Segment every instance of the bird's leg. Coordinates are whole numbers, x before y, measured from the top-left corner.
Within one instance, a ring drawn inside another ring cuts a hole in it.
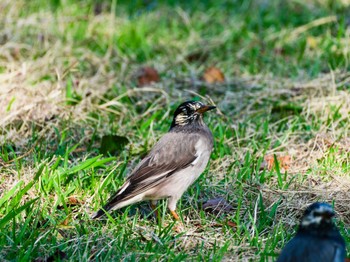
[[[157,200],[152,200],[151,203],[151,207],[155,215],[156,219],[160,220],[158,219],[160,219],[157,207]]]
[[[180,222],[180,217],[178,215],[175,210],[170,210],[171,213],[174,218],[177,222],[177,223],[178,224],[174,225],[173,230],[178,233],[183,233],[185,231],[185,227],[183,223],[182,222],[181,220]]]
[[[175,210],[170,210],[171,213],[175,220],[179,221],[180,219],[180,218],[176,212]]]
[[[180,219],[180,218],[176,212],[175,209],[176,211],[177,198],[170,197],[168,201],[168,207],[170,211],[170,212],[174,218],[175,220],[179,221]]]
[[[170,211],[171,214],[177,222],[177,225],[174,226],[173,229],[174,230],[178,233],[180,233],[184,232],[185,228],[185,227],[181,220],[180,219],[179,215],[177,214],[175,210],[176,210],[176,206],[178,199],[179,198],[174,198],[170,197],[168,203],[168,207]]]

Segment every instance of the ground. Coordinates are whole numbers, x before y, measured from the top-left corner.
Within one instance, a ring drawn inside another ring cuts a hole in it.
[[[261,0],[209,1],[189,1],[176,5],[174,1],[144,1],[2,0],[0,5],[0,257],[2,261],[102,260],[106,261],[199,260],[224,261],[274,261],[287,241],[294,235],[302,212],[311,202],[324,201],[332,204],[337,212],[336,223],[347,242],[348,255],[350,251],[350,174],[349,170],[350,82],[350,28],[347,13],[350,3],[346,0],[267,1]],[[208,112],[204,120],[213,132],[215,144],[208,168],[182,198],[177,209],[184,225],[179,231],[179,223],[173,221],[163,201],[158,207],[161,219],[157,222],[147,202],[132,205],[96,221],[89,218],[123,182],[131,170],[169,128],[175,108],[189,98],[216,105],[219,110]],[[153,67],[159,75],[157,83],[147,83],[146,67]],[[214,66],[216,71],[216,82],[211,84],[204,72]]]

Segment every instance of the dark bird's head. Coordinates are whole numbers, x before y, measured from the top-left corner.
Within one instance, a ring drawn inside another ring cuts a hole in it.
[[[331,205],[324,203],[317,202],[312,204],[305,210],[305,211],[300,224],[300,227],[305,229],[310,228],[318,228],[330,226],[333,224],[332,219],[335,215],[335,213]]]
[[[307,207],[301,220],[297,234],[294,238],[291,239],[283,249],[279,257],[276,262],[297,261],[323,262],[330,261],[334,262],[337,261],[344,261],[346,253],[345,242],[338,229],[331,219],[336,215],[331,205],[320,202],[316,202]]]
[[[183,103],[176,109],[171,127],[172,128],[176,126],[184,126],[192,124],[203,124],[202,118],[202,114],[205,112],[216,108],[215,106],[207,105],[206,105],[199,101],[187,101]]]

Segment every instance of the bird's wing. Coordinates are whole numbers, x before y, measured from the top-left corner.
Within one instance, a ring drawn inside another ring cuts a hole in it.
[[[302,262],[306,261],[311,262],[325,262],[329,261],[336,262],[344,261],[345,257],[345,247],[339,242],[332,239],[328,239],[313,237],[297,236],[290,241],[286,245],[277,261],[278,262],[290,262],[295,261]]]
[[[195,146],[201,137],[197,134],[168,133],[162,137],[150,152],[135,169],[129,177],[130,180],[134,182],[143,182],[150,178],[155,177],[161,173],[181,169],[192,163],[199,155]]]
[[[110,198],[108,202],[104,207],[105,210],[113,209],[111,208],[122,201],[130,199],[160,184],[168,177],[180,170],[185,168],[194,163],[201,153],[196,146],[197,142],[201,139],[201,136],[197,134],[183,133],[167,133],[158,141],[148,155],[139,163],[121,188],[117,191],[115,195]]]

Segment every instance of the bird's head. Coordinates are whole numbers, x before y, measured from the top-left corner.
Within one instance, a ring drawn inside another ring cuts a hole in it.
[[[173,121],[171,127],[172,128],[176,126],[183,126],[188,125],[193,123],[197,123],[201,124],[202,122],[202,115],[204,112],[217,108],[215,107],[216,106],[206,105],[199,101],[187,101],[183,103],[175,110]]]
[[[310,227],[320,227],[333,224],[332,223],[332,219],[335,215],[335,213],[331,205],[324,203],[317,202],[312,204],[305,210],[305,211],[301,221],[301,227],[305,228]]]

